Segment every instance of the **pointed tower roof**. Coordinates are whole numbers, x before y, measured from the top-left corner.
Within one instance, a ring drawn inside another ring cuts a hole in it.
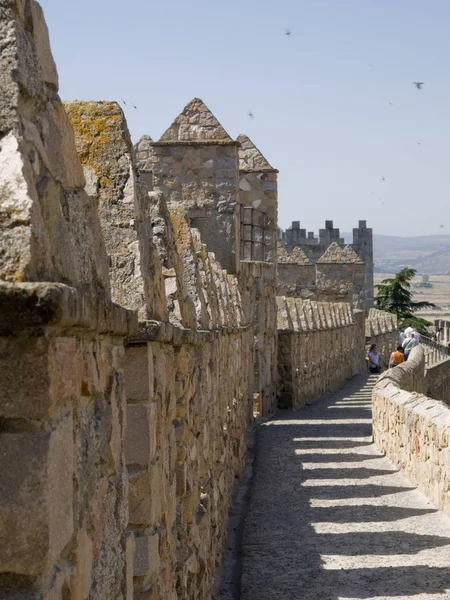
[[[363,262],[350,245],[348,245],[343,248],[333,241],[322,256],[316,263],[322,264],[327,263],[341,263],[364,264]]]
[[[168,129],[163,134],[158,142],[202,142],[235,143],[203,101],[197,97],[190,101]]]
[[[240,144],[239,155],[239,168],[241,172],[279,172],[273,168],[254,143],[250,140],[248,136],[242,134],[238,136],[237,140]]]

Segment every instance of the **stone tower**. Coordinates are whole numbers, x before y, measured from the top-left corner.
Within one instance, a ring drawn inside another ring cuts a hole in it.
[[[233,140],[201,99],[193,98],[158,141],[152,143],[152,160],[153,186],[165,194],[171,215],[181,211],[189,218],[191,227],[198,229],[202,241],[210,251],[214,253],[220,265],[230,273],[237,273],[239,265],[239,245],[238,150],[239,142]]]
[[[241,134],[236,140],[240,143],[239,154],[239,195],[243,213],[241,219],[244,224],[244,234],[247,240],[248,231],[251,227],[253,239],[257,242],[254,246],[255,253],[250,252],[249,244],[244,243],[242,250],[243,258],[252,258],[268,262],[275,263],[277,255],[277,231],[278,199],[277,178],[278,170],[274,169],[250,139],[245,135]],[[248,226],[248,222],[252,219],[257,227]],[[264,235],[261,231],[264,226]]]
[[[371,228],[367,228],[366,221],[359,221],[358,228],[353,228],[353,242],[352,247],[365,264],[365,288],[366,298],[365,303],[367,309],[373,307],[374,301],[374,277],[373,254],[373,236]]]
[[[363,309],[365,300],[365,267],[364,263],[349,244],[343,248],[339,246],[337,242],[333,242],[316,264],[316,279],[317,299],[320,301],[343,302],[351,302],[354,308]]]

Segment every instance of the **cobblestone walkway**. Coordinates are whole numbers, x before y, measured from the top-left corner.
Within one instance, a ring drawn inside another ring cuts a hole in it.
[[[355,379],[338,393],[330,395],[302,411],[280,413],[259,430],[253,487],[243,535],[241,600],[404,600],[450,600],[450,519],[441,513],[396,470],[371,442],[371,390],[374,380]]]

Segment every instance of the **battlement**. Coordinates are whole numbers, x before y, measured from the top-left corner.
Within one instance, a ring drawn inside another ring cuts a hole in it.
[[[339,228],[335,228],[332,220],[325,220],[325,227],[319,230],[318,238],[312,231],[306,235],[306,230],[301,228],[300,221],[293,221],[290,227],[280,233],[279,237],[281,245],[288,255],[292,254],[298,247],[308,258],[312,264],[331,262],[338,264],[343,264],[351,262],[364,264],[365,274],[364,292],[366,307],[373,307],[373,248],[372,229],[368,228],[366,220],[360,220],[357,228],[353,228],[353,243],[346,246],[345,239],[341,237]],[[299,272],[297,278],[290,272],[288,277],[286,267],[280,272],[280,290],[285,294],[287,282],[281,279],[286,276],[289,283],[288,289],[294,293],[295,289],[292,284],[293,280],[305,282],[311,279],[310,273],[301,276]],[[304,284],[300,294],[310,297],[317,295],[316,287],[307,290]],[[283,256],[283,262],[288,263],[290,259]],[[356,302],[359,303],[360,293],[358,293]],[[346,250],[343,254],[339,249]]]

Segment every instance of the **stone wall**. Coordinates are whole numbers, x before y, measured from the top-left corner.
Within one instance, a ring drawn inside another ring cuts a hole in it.
[[[445,361],[425,374],[425,353],[423,347],[419,346],[412,350],[407,362],[386,372],[378,381],[373,391],[373,430],[374,440],[380,450],[405,473],[407,477],[425,493],[431,501],[445,512],[450,515],[450,457],[449,453],[450,421],[450,409],[443,402],[425,395],[441,389],[445,380],[447,390],[450,383],[450,360]]]
[[[210,597],[225,540],[228,509],[234,480],[241,475],[246,448],[247,429],[253,419],[253,403],[263,415],[273,410],[275,402],[276,358],[275,265],[265,263],[243,262],[238,278],[225,272],[202,240],[200,232],[189,226],[188,207],[175,203],[167,205],[164,193],[158,189],[148,193],[134,160],[132,147],[120,107],[115,103],[76,102],[67,104],[86,175],[95,170],[102,228],[110,254],[118,258],[111,261],[112,294],[140,314],[139,334],[128,339],[125,358],[125,388],[127,400],[127,424],[125,450],[129,481],[129,529],[135,541],[134,598],[184,598],[201,599]],[[155,283],[144,294],[146,278]],[[87,132],[97,141],[90,145]],[[121,268],[128,276],[120,277]],[[131,246],[136,254],[128,253]]]
[[[329,392],[339,389],[345,381],[364,369],[364,315],[362,311],[353,311],[349,303],[334,303],[316,302],[294,298],[278,297],[278,360],[280,399],[281,406],[300,408]]]
[[[127,533],[128,511],[128,484],[124,448],[126,410],[123,365],[125,336],[138,334],[137,315],[111,302],[108,261],[95,199],[86,195],[84,173],[77,155],[72,128],[57,94],[58,80],[49,45],[47,29],[40,6],[32,0],[0,2],[0,24],[2,77],[0,83],[0,404],[0,538],[0,598],[38,598],[48,600],[132,598],[133,538]]]
[[[385,364],[388,365],[390,355],[395,349],[400,340],[399,336],[398,321],[396,315],[382,311],[377,309],[371,308],[367,314],[365,325],[366,349],[368,350],[371,344],[376,344],[378,349]]]

